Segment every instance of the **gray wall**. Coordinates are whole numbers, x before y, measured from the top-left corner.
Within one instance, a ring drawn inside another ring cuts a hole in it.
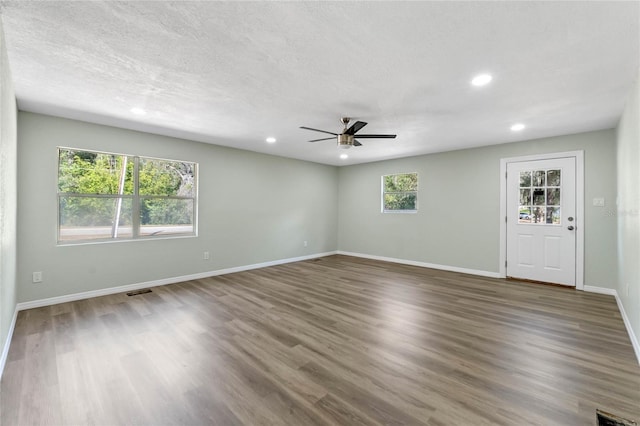
[[[617,129],[618,175],[618,207],[617,211],[618,221],[618,250],[619,280],[617,291],[636,337],[636,341],[640,341],[640,74],[627,102],[626,107]]]
[[[337,171],[335,167],[271,156],[189,141],[24,112],[18,114],[18,212],[18,300],[22,302],[87,291],[189,275],[337,250]],[[187,238],[80,245],[56,246],[56,204],[57,146],[61,146],[199,162],[199,237]],[[36,284],[31,283],[32,271],[43,271],[44,282]],[[211,252],[211,261],[203,260],[203,251]],[[309,247],[302,247],[306,239]]]
[[[16,222],[17,212],[16,208],[17,190],[16,176],[17,172],[16,103],[6,49],[4,34],[0,20],[0,354],[4,353],[5,345],[16,305]],[[3,366],[0,361],[0,374]]]
[[[615,136],[613,129],[550,138],[371,163],[340,168],[339,207],[339,250],[495,273],[499,272],[499,245],[500,159],[533,154],[580,150],[585,152],[585,284],[610,288],[616,286],[616,217],[611,211],[615,202],[616,188],[616,171]],[[381,175],[417,171],[419,175],[418,214],[381,214],[380,209]],[[592,206],[591,200],[595,197],[604,197],[607,204],[605,208]]]

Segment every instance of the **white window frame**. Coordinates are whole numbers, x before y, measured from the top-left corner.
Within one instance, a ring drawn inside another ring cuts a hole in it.
[[[88,149],[59,146],[55,149],[57,154],[56,179],[56,210],[57,218],[56,235],[57,245],[61,246],[70,245],[124,242],[140,240],[181,238],[198,236],[198,225],[199,163],[192,161],[143,156]],[[107,155],[124,156],[134,159],[133,194],[91,194],[59,192],[60,167],[59,160],[61,150],[67,150]],[[113,198],[128,199],[132,200],[132,237],[93,238],[73,240],[60,240],[60,199],[65,196],[70,197]],[[188,163],[193,164],[194,172],[193,196],[173,196],[139,195],[139,164],[141,159],[147,160]],[[192,220],[193,224],[191,232],[173,233],[169,234],[145,235],[140,234],[141,225],[140,220],[140,201],[145,198],[157,198],[170,199],[193,200],[193,215]]]
[[[419,206],[418,191],[419,193],[419,176],[418,172],[402,172],[400,173],[396,173],[384,175],[381,176],[381,212],[385,214],[387,213],[396,214],[396,213],[403,214],[414,214],[418,212]],[[415,191],[398,191],[393,193],[415,193],[416,201],[415,205],[415,209],[405,209],[401,210],[385,209],[385,194],[389,192],[385,192],[385,178],[389,176],[409,175],[411,174],[416,175],[417,186]]]

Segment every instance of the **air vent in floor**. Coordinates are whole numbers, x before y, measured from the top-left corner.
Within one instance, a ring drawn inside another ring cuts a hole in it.
[[[596,411],[597,419],[597,426],[637,426],[637,422],[626,419],[617,416],[597,409]]]
[[[147,293],[151,293],[153,291],[150,289],[143,289],[134,291],[130,292],[126,292],[127,296],[134,296]]]

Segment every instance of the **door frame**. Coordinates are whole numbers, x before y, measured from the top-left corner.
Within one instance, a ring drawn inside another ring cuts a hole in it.
[[[507,166],[509,163],[566,158],[575,158],[576,168],[576,216],[578,219],[576,227],[576,255],[575,288],[578,290],[584,290],[584,230],[585,226],[584,207],[584,150],[572,151],[504,158],[500,159],[500,235],[499,262],[499,276],[506,279],[507,241],[507,225],[506,221],[507,213]]]

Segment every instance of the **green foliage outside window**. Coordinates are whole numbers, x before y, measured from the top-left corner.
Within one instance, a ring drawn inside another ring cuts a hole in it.
[[[119,194],[119,179],[124,161],[123,156],[67,150],[59,150],[58,193],[77,194],[91,194],[114,195]],[[106,198],[78,197],[65,197],[60,200],[61,215],[60,220],[60,225],[87,226],[97,224],[109,224],[114,218],[113,203],[114,199]],[[133,188],[132,182],[133,162],[128,162],[126,171],[127,177],[124,188],[124,194],[132,194]],[[121,224],[131,224],[130,215],[121,215]]]
[[[387,175],[383,177],[383,211],[387,212],[392,211],[417,211],[417,201],[418,179],[417,173],[407,173],[405,174]]]
[[[139,186],[139,193],[141,197],[141,225],[160,224],[190,224],[193,216],[193,204],[181,202],[174,199],[169,199],[161,196],[171,196],[194,197],[194,163],[188,163],[160,160],[140,159]]]
[[[133,234],[132,227],[137,226],[140,235],[155,235],[159,233],[185,232],[184,226],[178,230],[177,225],[190,225],[192,233],[194,220],[196,163],[153,159],[114,154],[91,152],[60,148],[59,152],[58,167],[59,228],[63,230],[72,228],[91,227],[91,232],[98,238],[117,237],[119,226],[129,230],[120,236],[129,237]],[[91,239],[90,235],[80,233],[78,237],[68,239]],[[152,231],[146,232],[141,227],[158,225]],[[101,228],[112,228],[111,232],[97,230]],[[134,210],[139,214],[138,220],[134,220]],[[59,239],[64,241],[65,237],[60,232]]]

